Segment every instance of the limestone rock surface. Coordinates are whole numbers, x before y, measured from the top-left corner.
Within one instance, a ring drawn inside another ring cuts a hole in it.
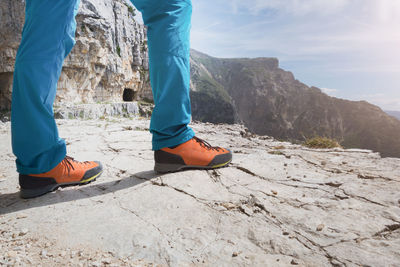
[[[140,98],[152,99],[151,90],[148,75],[148,58],[146,29],[143,25],[136,22],[134,18],[135,9],[125,0],[82,0],[77,17],[76,44],[69,56],[66,58],[58,85],[56,104],[68,102],[77,103],[112,102],[130,101]],[[11,102],[12,77],[16,53],[19,45],[25,15],[24,10],[25,0],[1,0],[0,5],[0,109],[9,109]]]
[[[143,117],[150,117],[154,107],[153,103],[142,102],[137,102],[135,101],[133,102],[106,103],[100,104],[74,104],[64,103],[60,106],[56,106],[54,110],[54,114],[55,118],[60,119],[104,119],[112,117],[123,117],[128,118],[135,117],[139,115]]]
[[[14,64],[17,50],[21,39],[20,34],[22,31],[25,15],[24,10],[25,5],[23,0],[19,0],[15,1],[11,0],[0,1],[0,110],[9,109],[11,104],[12,81],[14,68]]]
[[[10,144],[10,122],[0,124],[0,265],[49,265],[56,266],[74,265],[102,266],[106,265],[131,266],[386,266],[398,266],[400,259],[400,159],[384,158],[368,150],[350,150],[336,149],[316,150],[251,134],[240,125],[217,125],[198,123],[192,125],[198,136],[214,144],[230,148],[235,153],[230,167],[210,171],[194,170],[161,175],[153,172],[153,154],[151,150],[151,136],[148,132],[149,121],[144,118],[112,120],[58,120],[60,135],[66,138],[69,154],[80,160],[96,159],[102,161],[105,171],[97,181],[82,187],[68,187],[35,199],[21,200],[18,196],[18,180]]]

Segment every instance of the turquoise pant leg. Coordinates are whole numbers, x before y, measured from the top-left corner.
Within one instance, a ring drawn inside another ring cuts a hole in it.
[[[57,84],[62,68],[63,61],[73,47],[76,24],[74,19],[78,9],[79,0],[26,0],[26,15],[21,44],[18,50],[15,66],[13,83],[11,119],[12,125],[12,143],[13,151],[16,156],[17,171],[24,174],[35,174],[49,171],[62,161],[66,154],[66,146],[64,140],[59,138],[57,127],[53,115],[53,103],[55,99]]]
[[[173,146],[185,142],[194,136],[194,132],[188,125],[191,119],[191,108],[189,92],[190,84],[190,34],[192,7],[190,0],[131,0],[137,9],[142,12],[143,21],[148,28],[148,36],[150,79],[152,87],[155,106],[151,119],[150,130],[153,135],[153,150],[157,150],[161,148]]]

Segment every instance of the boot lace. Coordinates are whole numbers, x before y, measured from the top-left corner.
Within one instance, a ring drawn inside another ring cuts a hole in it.
[[[195,136],[196,137],[193,137],[194,140],[200,144],[200,145],[208,150],[215,150],[219,152],[220,148],[222,151],[222,148],[218,147],[214,147],[212,146],[207,142],[206,141]]]
[[[73,158],[69,156],[65,156],[64,160],[62,161],[63,165],[67,168],[68,172],[68,176],[70,173],[71,169],[74,170],[75,170],[74,165],[73,163],[84,164],[90,163],[88,161],[82,162],[77,161]]]

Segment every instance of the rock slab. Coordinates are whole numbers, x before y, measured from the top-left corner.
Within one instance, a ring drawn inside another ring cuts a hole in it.
[[[400,159],[384,158],[367,150],[345,150],[341,149],[315,150],[265,137],[248,135],[243,127],[238,125],[217,125],[196,123],[192,125],[198,136],[216,144],[230,148],[235,155],[230,167],[209,171],[194,170],[161,175],[153,171],[153,154],[151,150],[151,136],[148,132],[149,120],[140,118],[103,120],[58,120],[60,135],[66,138],[69,154],[80,160],[96,159],[102,161],[105,171],[97,181],[83,187],[69,187],[35,199],[21,200],[18,196],[18,184],[10,142],[10,123],[0,123],[0,249],[0,265],[31,265],[138,266],[396,266],[400,263]]]

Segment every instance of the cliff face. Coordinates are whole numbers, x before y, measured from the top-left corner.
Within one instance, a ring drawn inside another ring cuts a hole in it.
[[[381,152],[383,156],[393,156],[400,157],[400,122],[385,113],[378,107],[363,101],[349,101],[328,96],[315,87],[309,87],[295,79],[292,73],[279,68],[278,60],[273,58],[239,59],[224,59],[214,58],[193,50],[191,56],[192,60],[197,68],[204,70],[200,74],[210,80],[208,92],[214,92],[225,91],[229,96],[227,102],[236,113],[228,114],[225,118],[225,122],[230,122],[232,117],[236,115],[238,120],[244,123],[252,132],[263,135],[270,135],[280,139],[301,140],[315,136],[324,136],[337,139],[343,146],[350,147],[366,148]],[[193,79],[195,88],[201,78]]]
[[[77,18],[76,44],[70,55],[66,58],[58,85],[56,103],[69,102],[79,103],[102,102],[120,102],[124,100],[131,101],[135,99],[152,98],[148,75],[148,59],[146,35],[146,28],[134,20],[134,9],[129,7],[124,0],[82,0]],[[15,58],[21,35],[24,19],[24,0],[5,0],[0,2],[0,94],[0,109],[9,109],[11,101],[12,77]]]
[[[237,121],[237,115],[231,97],[220,83],[214,79],[212,74],[199,62],[191,58],[190,64],[191,72],[191,92],[192,118],[200,121],[216,123],[233,123]]]
[[[25,13],[24,12],[24,1],[20,0],[2,0],[0,3],[0,110],[9,109],[11,104],[12,81],[16,54],[21,38],[20,34],[23,26]]]

